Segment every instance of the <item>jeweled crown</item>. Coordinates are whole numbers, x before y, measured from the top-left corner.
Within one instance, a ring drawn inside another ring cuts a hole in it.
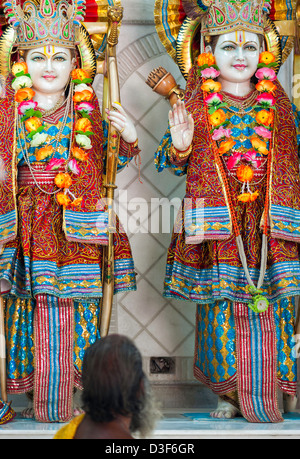
[[[41,0],[39,4],[33,0],[26,0],[22,7],[17,2],[17,0],[9,0],[4,5],[4,9],[7,20],[17,30],[16,45],[20,49],[28,49],[49,44],[67,47],[74,47],[76,44],[76,31],[84,19],[85,13],[85,0],[74,0],[70,3],[66,0],[61,0],[56,4],[55,0]]]
[[[269,12],[271,6],[269,2],[262,0],[242,0],[238,1],[232,0],[218,0],[214,1],[208,0],[182,0],[183,6],[187,15],[193,18],[198,17],[202,17],[202,23],[201,32],[205,35],[219,35],[233,31],[239,30],[243,30],[260,34],[263,34],[264,26],[264,15]]]

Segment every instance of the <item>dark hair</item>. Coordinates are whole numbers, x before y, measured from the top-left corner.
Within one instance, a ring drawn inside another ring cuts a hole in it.
[[[86,350],[83,361],[82,373],[83,389],[82,399],[84,411],[89,415],[94,422],[109,422],[115,419],[118,415],[127,416],[135,416],[140,413],[144,406],[144,402],[143,385],[141,384],[145,377],[142,367],[142,359],[140,353],[132,341],[124,336],[112,334],[95,342],[91,347]]]

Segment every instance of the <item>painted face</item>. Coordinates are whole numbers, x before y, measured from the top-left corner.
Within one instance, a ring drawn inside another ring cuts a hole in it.
[[[33,89],[34,89],[43,93],[50,94],[56,93],[63,90],[69,81],[70,73],[73,68],[73,63],[70,49],[50,45],[43,46],[28,51],[26,57],[26,61],[29,73],[33,82]]]
[[[242,31],[239,31],[226,34],[220,36],[217,43],[214,54],[216,61],[221,73],[221,78],[232,83],[242,83],[250,80],[251,77],[255,74],[259,60],[259,56],[261,51],[258,35],[253,33]]]

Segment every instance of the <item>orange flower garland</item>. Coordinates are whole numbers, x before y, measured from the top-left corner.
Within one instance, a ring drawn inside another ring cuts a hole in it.
[[[274,109],[275,99],[273,94],[276,89],[276,85],[272,82],[276,79],[276,74],[272,68],[275,64],[275,58],[272,53],[266,52],[260,54],[258,69],[256,76],[259,80],[255,88],[261,93],[256,99],[257,103],[255,107],[258,111],[256,117],[256,121],[258,125],[255,129],[255,134],[251,139],[252,150],[244,154],[245,160],[258,167],[261,163],[260,157],[269,155],[268,142],[272,137],[272,133],[274,121]],[[201,87],[204,94],[204,101],[207,108],[207,119],[209,124],[212,128],[212,140],[219,141],[218,155],[221,156],[231,151],[234,152],[234,147],[236,143],[231,137],[231,129],[226,129],[227,121],[226,113],[222,108],[227,106],[223,102],[223,97],[221,93],[221,84],[213,79],[217,77],[220,73],[218,68],[215,64],[215,58],[209,53],[203,53],[198,57],[199,73],[203,79]],[[258,192],[252,193],[248,185],[253,180],[254,172],[251,166],[240,165],[236,171],[237,177],[243,184],[242,193],[239,197],[240,202],[253,202],[258,197]],[[236,152],[233,159],[230,163],[232,167],[244,157],[241,153]],[[245,186],[247,186],[248,193],[245,192]]]
[[[88,161],[88,154],[86,151],[93,147],[89,137],[93,135],[92,123],[90,117],[90,113],[94,110],[94,106],[89,102],[94,96],[89,75],[84,69],[76,69],[72,71],[71,76],[72,80],[75,85],[74,90],[73,101],[76,103],[75,110],[81,116],[76,122],[74,128],[75,136],[73,145],[71,149],[72,158],[70,158],[68,163],[62,158],[51,157],[55,152],[54,147],[50,144],[46,144],[49,136],[45,130],[42,119],[42,113],[37,110],[37,102],[32,101],[35,93],[30,87],[26,87],[26,83],[32,87],[32,81],[28,72],[27,64],[23,62],[17,62],[12,67],[13,78],[12,85],[15,90],[15,99],[19,104],[18,109],[18,113],[22,118],[27,135],[32,147],[39,147],[35,154],[37,161],[41,161],[47,158],[51,159],[46,166],[46,170],[56,170],[64,164],[66,165],[66,171],[58,173],[54,180],[55,185],[64,191],[56,194],[58,203],[64,207],[77,207],[81,205],[83,199],[74,197],[69,189],[72,184],[72,179],[67,171],[67,167],[74,175],[79,175],[81,170],[76,161],[84,162]]]

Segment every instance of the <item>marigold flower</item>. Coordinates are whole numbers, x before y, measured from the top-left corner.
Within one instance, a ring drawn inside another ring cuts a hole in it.
[[[251,143],[254,149],[259,153],[264,155],[268,155],[269,151],[267,148],[267,143],[257,137],[253,137],[251,140]]]
[[[67,207],[71,202],[70,198],[69,198],[65,193],[61,192],[57,194],[57,200],[59,204],[65,206],[63,207]]]
[[[78,80],[82,81],[90,78],[90,74],[89,76],[88,72],[81,68],[77,69],[76,69],[71,72],[71,76],[73,80]]]
[[[14,64],[13,65],[11,71],[14,76],[15,76],[19,73],[24,72],[26,75],[28,72],[28,67],[26,63],[24,62],[18,62]]]
[[[256,89],[260,92],[269,92],[271,93],[275,91],[277,87],[271,80],[261,80],[263,81],[259,81],[256,85]]]
[[[54,149],[52,145],[47,145],[39,149],[36,153],[36,157],[37,161],[40,161],[50,156],[54,151]]]
[[[85,91],[79,92],[79,91],[74,93],[73,97],[73,101],[76,103],[79,103],[84,101],[88,102],[89,101],[93,98],[93,94],[92,92],[88,90],[83,90]]]
[[[88,160],[88,154],[82,149],[78,147],[73,147],[72,150],[73,157],[78,160],[84,162]]]
[[[61,172],[57,174],[54,180],[55,183],[57,187],[62,188],[68,188],[71,186],[72,182],[72,180],[69,174],[67,173]]]
[[[15,94],[15,99],[17,102],[21,102],[27,100],[32,100],[35,94],[35,91],[30,88],[20,88]]]
[[[260,192],[256,191],[255,192],[251,194],[250,199],[251,202],[255,201],[259,195],[259,193]]]
[[[215,57],[210,53],[203,53],[199,55],[198,60],[198,66],[201,67],[205,65],[206,65],[210,66],[215,65],[216,61],[215,62]]]
[[[236,143],[233,139],[229,139],[225,141],[223,141],[220,145],[219,150],[218,150],[220,155],[222,155],[227,152],[231,150],[235,145]]]
[[[74,131],[81,131],[85,132],[90,131],[91,133],[92,129],[92,125],[91,121],[87,118],[81,118],[76,121],[74,129],[76,130]]]
[[[238,179],[243,182],[249,182],[253,179],[254,173],[251,167],[247,165],[240,165],[237,169],[236,174]]]
[[[79,207],[81,204],[83,199],[81,196],[80,198],[76,198],[75,200],[70,203],[71,207]]]
[[[211,79],[207,79],[209,80],[204,81],[201,87],[201,88],[204,92],[213,93],[221,91],[222,87],[221,83],[218,82]]]
[[[238,201],[246,203],[247,202],[251,201],[251,194],[249,193],[243,193],[239,195],[237,199],[238,199]]]
[[[256,118],[257,123],[266,126],[271,126],[273,123],[274,119],[274,115],[273,111],[263,110],[262,110],[257,113]]]
[[[226,121],[226,116],[225,112],[221,109],[217,109],[213,114],[209,115],[209,121],[211,125],[216,127],[221,125],[222,124]]]
[[[275,62],[276,58],[275,57],[272,53],[268,51],[265,51],[261,53],[259,57],[259,63],[268,64]]]
[[[35,131],[40,127],[42,126],[42,122],[40,118],[34,116],[27,119],[26,120],[24,124],[25,124],[25,126],[26,130],[30,132]]]

